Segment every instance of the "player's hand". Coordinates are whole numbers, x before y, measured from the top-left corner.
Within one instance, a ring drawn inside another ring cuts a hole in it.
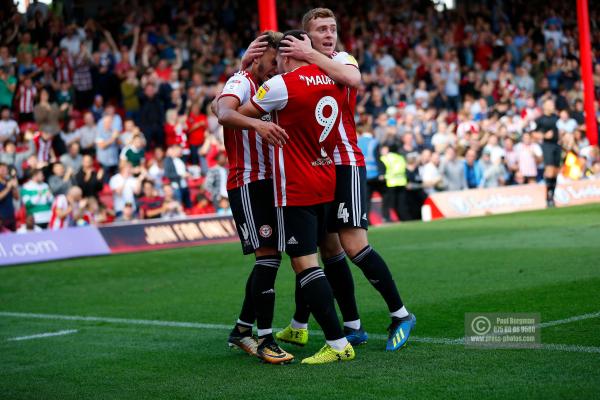
[[[307,35],[303,35],[303,40],[300,40],[292,36],[288,36],[281,42],[285,45],[279,48],[282,56],[286,56],[305,61],[309,61],[308,59],[313,50],[310,39]]]
[[[267,40],[267,34],[262,34],[251,42],[248,48],[244,54],[241,60],[241,69],[243,70],[249,67],[252,62],[257,58],[262,56],[266,50],[268,45]]]
[[[276,124],[271,122],[261,121],[259,120],[255,128],[256,132],[268,143],[274,146],[278,146],[283,147],[286,143],[286,139],[289,138],[285,130]]]

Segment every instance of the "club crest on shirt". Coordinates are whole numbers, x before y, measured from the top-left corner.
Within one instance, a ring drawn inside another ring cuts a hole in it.
[[[271,236],[272,234],[272,230],[271,226],[267,225],[263,225],[259,228],[259,232],[260,234],[263,238],[267,238]]]

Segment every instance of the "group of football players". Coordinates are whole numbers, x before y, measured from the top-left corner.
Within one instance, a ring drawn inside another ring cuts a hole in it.
[[[330,9],[316,8],[305,14],[301,30],[264,33],[251,43],[242,60],[242,69],[228,80],[213,106],[224,129],[224,142],[229,161],[228,189],[230,202],[244,254],[255,254],[255,264],[248,278],[241,312],[228,340],[230,346],[238,347],[268,363],[278,364],[292,361],[294,356],[277,345],[277,340],[302,346],[308,342],[308,320],[311,312],[323,331],[326,343],[316,354],[301,361],[307,364],[320,364],[355,359],[354,346],[366,343],[368,336],[361,323],[354,293],[354,285],[347,258],[358,267],[387,304],[391,320],[386,350],[396,351],[405,345],[416,322],[415,316],[406,310],[389,269],[382,257],[370,246],[367,236],[368,224],[364,158],[358,146],[354,117],[357,87],[362,83],[357,61],[345,52],[336,52],[337,25],[335,16]],[[273,335],[272,325],[275,299],[274,285],[283,250],[289,255],[296,278],[296,310],[289,326]],[[343,325],[339,322],[334,302],[338,303],[343,319]],[[257,337],[252,333],[255,320],[257,327]],[[319,254],[325,268],[319,268]]]

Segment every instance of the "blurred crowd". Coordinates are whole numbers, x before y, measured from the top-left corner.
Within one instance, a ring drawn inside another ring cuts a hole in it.
[[[216,1],[156,1],[146,3],[118,1],[102,5],[88,18],[86,10],[70,8],[68,2],[55,1],[52,7],[33,1],[23,15],[10,5],[0,10],[0,231],[36,229],[211,213],[230,214],[225,186],[227,171],[221,128],[209,105],[224,83],[238,68],[245,48],[259,32],[254,2]],[[420,206],[429,192],[540,182],[542,178],[541,133],[535,129],[543,107],[552,107],[559,118],[557,125],[565,162],[559,179],[600,177],[599,147],[589,145],[585,130],[575,8],[567,3],[539,6],[536,2],[495,0],[469,3],[468,8],[438,12],[430,1],[396,1],[326,3],[338,15],[339,47],[357,57],[364,79],[358,94],[356,120],[361,146],[369,162],[369,191],[384,195],[383,218],[390,219],[390,209],[402,220],[420,219]],[[590,14],[596,99],[600,97],[600,49],[599,4],[591,2]],[[311,5],[306,0],[279,3],[280,29],[296,28]]]

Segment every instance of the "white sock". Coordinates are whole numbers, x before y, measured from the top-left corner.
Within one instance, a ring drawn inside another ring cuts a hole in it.
[[[405,307],[404,306],[398,310],[389,314],[393,317],[395,317],[402,318],[408,316],[409,314]]]
[[[356,319],[358,320],[350,321],[346,321],[344,322],[344,326],[356,330],[360,329],[361,326],[360,319]]]
[[[343,337],[343,338],[335,340],[326,340],[326,343],[330,345],[331,347],[337,351],[342,351],[348,344],[349,343],[345,337]]]
[[[258,336],[261,337],[267,335],[272,334],[273,329],[258,329]]]
[[[307,329],[308,327],[308,323],[301,323],[297,321],[294,318],[293,320],[292,318],[291,323],[292,328],[297,329]]]
[[[253,324],[252,323],[248,323],[243,321],[239,319],[238,319],[236,323],[240,325],[241,325],[251,328],[253,327]]]

